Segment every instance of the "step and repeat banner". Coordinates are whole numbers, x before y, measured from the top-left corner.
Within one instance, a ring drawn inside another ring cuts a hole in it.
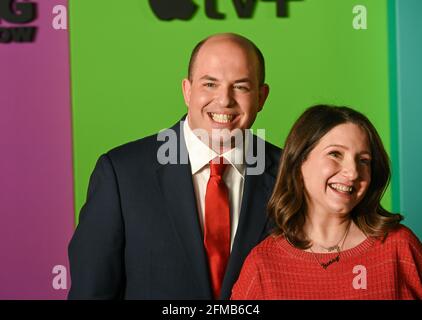
[[[402,213],[406,218],[405,222],[422,238],[421,204],[417,201],[418,182],[422,179],[421,127],[417,122],[422,116],[421,101],[422,69],[420,60],[422,24],[417,16],[422,8],[422,2],[415,0],[258,0],[254,1],[182,0],[131,0],[121,1],[99,0],[42,0],[36,1],[0,0],[0,299],[65,299],[71,283],[68,266],[67,247],[78,220],[78,214],[85,200],[89,177],[99,156],[115,146],[155,133],[176,123],[187,111],[181,91],[181,80],[186,77],[190,53],[198,41],[212,34],[223,32],[239,33],[253,40],[265,55],[267,80],[270,87],[270,94],[263,110],[259,113],[253,129],[265,129],[265,139],[281,147],[292,124],[305,108],[320,103],[351,106],[367,115],[377,128],[392,160],[393,177],[382,203],[387,209]]]
[[[0,7],[0,220],[0,299],[62,299],[66,297],[69,284],[66,247],[74,228],[74,180],[72,143],[69,46],[67,11],[68,2],[55,0],[29,1],[18,1],[0,0]]]

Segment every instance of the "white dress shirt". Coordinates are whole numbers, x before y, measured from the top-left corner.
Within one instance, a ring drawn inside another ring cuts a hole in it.
[[[186,117],[183,128],[185,140],[191,166],[192,177],[200,223],[203,232],[204,228],[205,214],[205,196],[207,185],[210,175],[210,167],[209,162],[216,157],[221,156],[225,158],[229,164],[224,172],[223,179],[228,189],[229,197],[231,236],[230,247],[232,247],[238,224],[241,207],[245,175],[244,150],[242,145],[236,146],[230,150],[220,155],[210,148],[195,135],[189,126],[188,121]],[[248,147],[248,135],[246,135],[245,146]]]

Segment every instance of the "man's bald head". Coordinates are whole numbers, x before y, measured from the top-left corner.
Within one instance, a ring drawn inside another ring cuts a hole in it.
[[[201,49],[205,44],[210,42],[227,41],[234,43],[238,45],[248,51],[253,53],[256,56],[258,69],[257,67],[257,74],[259,85],[263,85],[265,82],[265,61],[262,53],[254,43],[250,40],[240,35],[232,33],[223,33],[210,36],[204,39],[198,43],[192,51],[189,63],[188,72],[188,78],[192,83],[193,77],[193,73],[197,56]]]

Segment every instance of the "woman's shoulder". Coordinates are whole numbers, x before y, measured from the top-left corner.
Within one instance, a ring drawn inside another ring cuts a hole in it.
[[[285,236],[272,235],[270,235],[261,242],[251,250],[250,255],[252,257],[255,259],[258,258],[265,258],[269,256],[274,256],[275,253],[276,255],[279,250],[278,250],[282,244],[286,241],[284,237]]]
[[[412,230],[404,225],[400,224],[394,230],[390,231],[385,240],[386,245],[388,243],[396,247],[410,247],[417,250],[422,250],[422,245],[418,237],[414,234]]]

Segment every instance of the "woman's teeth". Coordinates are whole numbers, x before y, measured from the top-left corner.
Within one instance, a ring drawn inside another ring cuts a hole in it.
[[[337,190],[338,191],[351,193],[353,191],[353,187],[351,186],[346,186],[341,184],[335,183],[331,184],[328,185],[333,189]]]

